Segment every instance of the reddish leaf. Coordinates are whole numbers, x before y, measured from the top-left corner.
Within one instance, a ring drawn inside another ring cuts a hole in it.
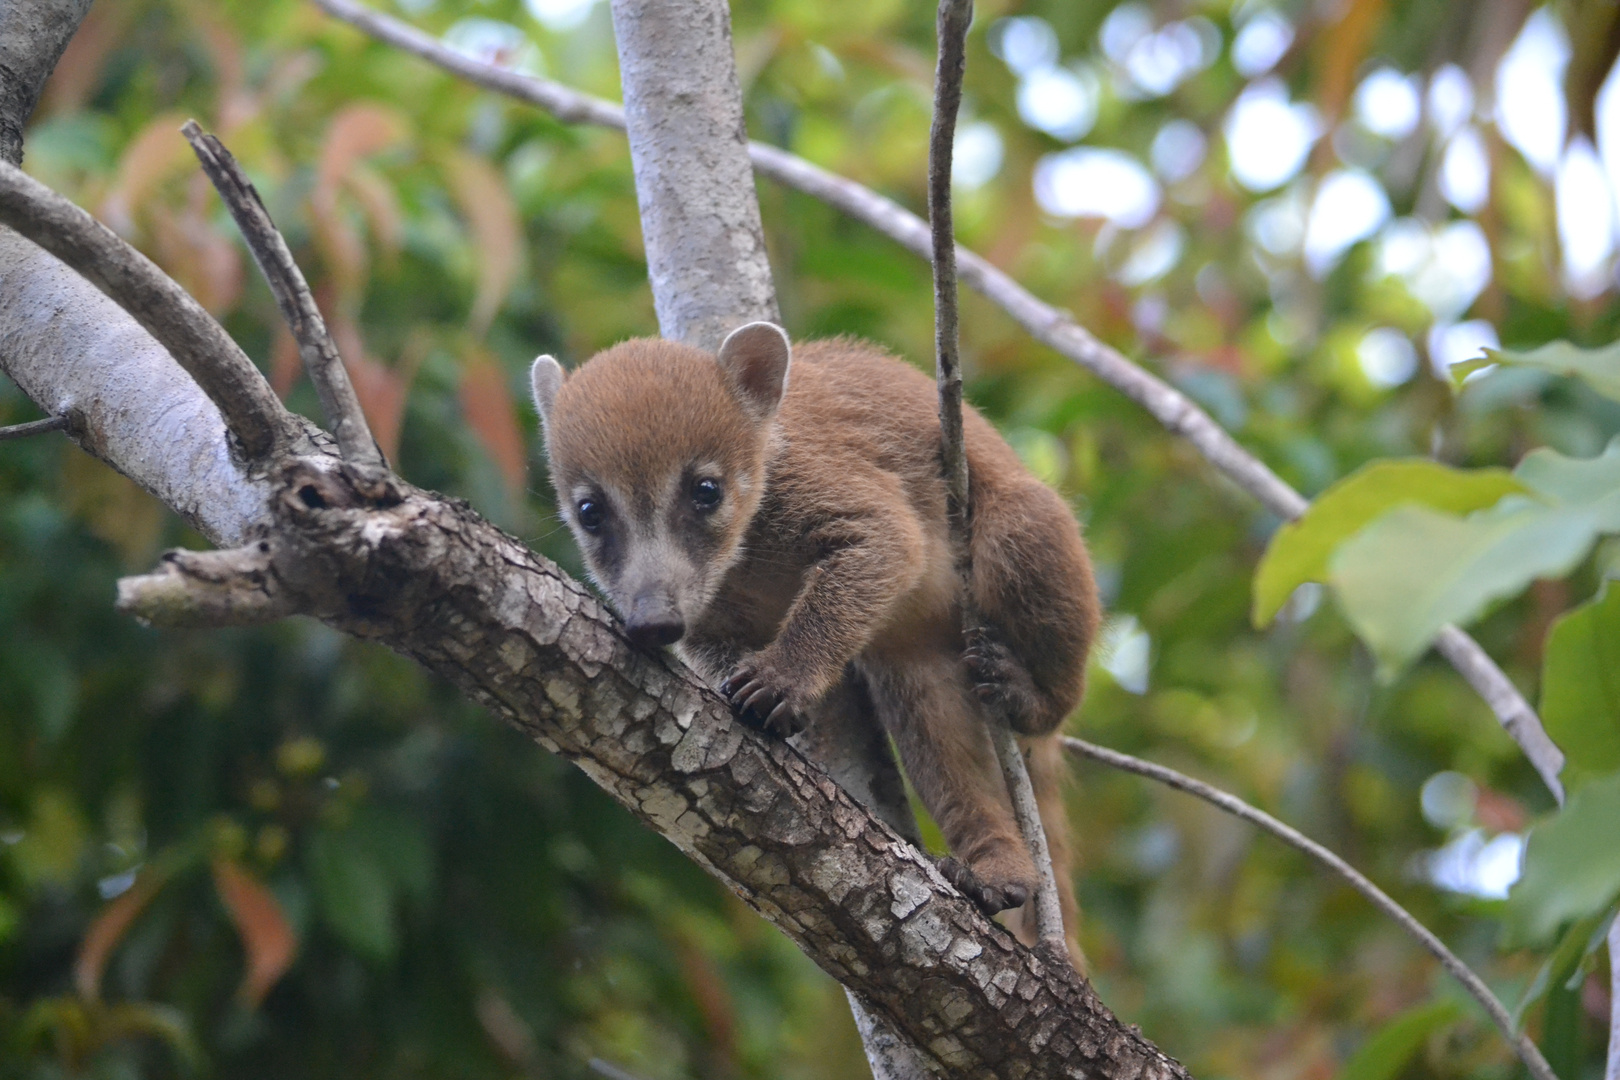
[[[526,449],[517,413],[504,373],[492,357],[480,347],[473,346],[462,369],[460,397],[464,414],[472,431],[501,472],[509,492],[514,499],[521,497],[527,474]]]
[[[135,227],[134,212],[159,184],[194,162],[189,146],[178,130],[188,117],[179,111],[160,114],[147,123],[129,142],[120,158],[111,187],[101,205],[99,216],[115,231],[127,237],[133,234]]]
[[[356,394],[373,435],[386,457],[396,458],[406,399],[416,366],[409,356],[397,367],[391,368],[372,358],[367,352],[357,325],[346,316],[336,316],[329,321],[329,328],[347,369]]]
[[[394,143],[406,133],[406,123],[396,111],[376,104],[358,103],[340,110],[328,125],[311,194],[311,208],[317,224],[315,235],[335,282],[346,297],[355,295],[363,285],[367,271],[365,246],[355,226],[339,211],[338,196],[362,160]]]
[[[86,1000],[98,1000],[100,983],[111,953],[136,919],[167,879],[167,873],[148,870],[128,889],[110,902],[92,922],[81,943],[74,967],[74,980],[77,991]]]
[[[448,173],[455,197],[471,229],[475,248],[479,257],[479,281],[476,299],[469,320],[469,327],[475,337],[484,337],[517,272],[522,250],[522,229],[517,209],[499,172],[485,159],[469,154],[459,154],[451,160]]]
[[[302,372],[302,359],[297,342],[284,323],[278,322],[270,358],[270,384],[277,394],[284,399]]]
[[[267,887],[232,861],[221,858],[214,861],[213,874],[217,890],[241,937],[247,959],[247,971],[238,992],[240,998],[250,1007],[257,1007],[265,995],[288,970],[296,954],[297,938],[278,901]]]

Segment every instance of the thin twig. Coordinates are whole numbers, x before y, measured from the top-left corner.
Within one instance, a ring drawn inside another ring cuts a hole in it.
[[[1440,940],[1380,888],[1337,855],[1286,824],[1233,795],[1167,767],[1086,742],[1078,738],[1065,736],[1062,741],[1068,751],[1116,769],[1144,776],[1204,800],[1237,817],[1255,825],[1334,871],[1430,952],[1463,987],[1479,1003],[1536,1080],[1557,1080],[1548,1063],[1528,1036],[1516,1032],[1510,1013],[1477,975]]]
[[[298,343],[300,354],[345,461],[379,468],[387,466],[372,435],[335,343],[331,338],[305,278],[246,174],[217,137],[204,132],[195,120],[189,120],[180,128],[230,213],[271,290],[285,320]]]
[[[965,38],[973,16],[972,0],[940,0],[937,21],[938,50],[933,117],[929,148],[928,190],[934,294],[936,363],[943,467],[948,492],[951,532],[965,576],[971,572],[972,515],[962,416],[963,398],[959,351],[959,310],[951,192],[954,139],[965,71]],[[1036,868],[1035,917],[1038,938],[1064,951],[1064,929],[1050,853],[1028,769],[1013,732],[1007,724],[991,720],[988,725],[1011,797],[1016,819]],[[977,627],[980,617],[964,591],[962,603],[964,628]]]
[[[1041,301],[985,259],[958,245],[955,249],[959,278],[1003,309],[1038,340],[1083,367],[1142,406],[1168,431],[1187,440],[1213,467],[1279,517],[1290,520],[1303,513],[1309,502],[1246,449],[1190,399],[1093,336],[1063,311]],[[535,105],[563,121],[624,129],[623,111],[618,106],[549,81],[537,79],[468,58],[414,28],[350,0],[315,0],[323,9],[381,41],[403,49],[473,83]],[[849,179],[837,176],[777,147],[751,141],[748,151],[758,173],[817,199],[870,226],[926,260],[933,258],[929,225],[897,203]],[[1497,665],[1463,631],[1446,628],[1436,645],[1485,701],[1557,796],[1556,776],[1562,760],[1547,751],[1552,745],[1534,711]]]
[[[299,429],[263,377],[223,328],[182,288],[153,263],[79,207],[11,165],[0,162],[0,220],[60,260],[111,298],[156,339],[214,402],[250,460],[271,457],[299,436]]]
[[[6,427],[0,427],[0,442],[22,439],[32,436],[67,429],[67,419],[62,416],[53,416],[43,419]]]

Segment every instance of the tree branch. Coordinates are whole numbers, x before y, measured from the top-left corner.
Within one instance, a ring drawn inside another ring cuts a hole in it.
[[[23,153],[23,127],[34,109],[45,82],[77,28],[88,12],[91,0],[38,0],[25,4],[12,0],[0,24],[0,161],[20,166]]]
[[[619,58],[628,134],[650,281],[662,336],[713,351],[736,327],[752,321],[780,322],[748,152],[726,0],[612,0],[611,9]]]
[[[59,258],[118,304],[167,349],[219,408],[248,459],[263,459],[287,450],[301,434],[295,420],[284,408],[258,370],[218,323],[184,290],[145,257],[80,208],[11,165],[0,162],[0,221]]]
[[[993,264],[958,244],[956,251],[959,279],[1002,308],[1031,335],[1100,378],[1148,411],[1166,430],[1187,440],[1212,466],[1273,513],[1285,519],[1297,518],[1310,503],[1187,397],[1093,336],[1063,311],[1041,301]],[[544,80],[535,79],[467,58],[397,20],[365,9],[352,0],[314,0],[326,11],[384,42],[397,45],[477,85],[523,100],[553,113],[559,120],[621,128],[623,114],[612,104]],[[897,203],[851,180],[830,173],[780,148],[752,141],[747,148],[756,172],[817,199],[872,227],[923,258],[932,258],[929,226]],[[1449,627],[1435,644],[1486,702],[1556,795],[1562,795],[1547,738],[1536,713],[1497,665],[1462,631]]]
[[[1233,795],[1174,770],[1066,735],[1062,742],[1070,752],[1113,768],[1147,777],[1201,799],[1241,819],[1255,825],[1338,874],[1435,957],[1460,984],[1478,1002],[1536,1080],[1558,1080],[1532,1039],[1516,1031],[1511,1015],[1480,978],[1437,937],[1381,889],[1337,855],[1286,824]]]
[[[230,213],[271,290],[285,320],[298,343],[300,355],[344,459],[356,464],[382,468],[386,464],[371,432],[336,346],[331,338],[305,278],[247,176],[218,138],[204,132],[194,119],[180,128]]]
[[[936,367],[943,466],[949,501],[950,530],[964,579],[971,573],[972,506],[962,418],[963,396],[959,351],[959,315],[951,184],[955,133],[965,71],[965,39],[974,14],[971,0],[940,0],[936,21],[938,48],[933,116],[929,143],[928,194],[934,295]],[[1037,873],[1034,907],[1037,938],[1060,954],[1066,950],[1062,913],[1048,844],[1028,769],[1014,733],[1007,724],[986,718],[1017,822]],[[961,597],[963,630],[979,626],[981,618],[965,588]]]
[[[573,761],[622,804],[724,882],[915,1045],[958,1075],[1043,1078],[1091,1076],[1113,1080],[1185,1080],[1185,1070],[1115,1018],[1066,962],[1051,962],[1024,948],[944,881],[930,860],[789,746],[740,726],[723,700],[667,654],[636,651],[599,600],[558,568],[460,505],[409,487],[389,475],[330,461],[294,459],[278,475],[273,543],[203,557],[177,556],[164,568],[167,617],[184,619],[188,587],[196,598],[192,617],[217,624],[220,596],[260,594],[414,658],[553,751]],[[245,612],[255,620],[263,611],[249,601]]]
[[[66,429],[68,425],[67,418],[60,416],[54,416],[43,419],[6,427],[0,427],[0,442],[23,439],[32,436]]]

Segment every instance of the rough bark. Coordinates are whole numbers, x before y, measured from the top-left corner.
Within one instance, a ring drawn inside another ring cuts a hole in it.
[[[666,654],[636,651],[599,600],[552,564],[459,504],[412,489],[384,473],[319,459],[295,461],[283,470],[273,504],[276,526],[266,548],[198,554],[164,564],[157,577],[187,577],[204,566],[206,594],[218,595],[220,577],[243,565],[264,577],[253,588],[359,637],[379,641],[424,664],[549,749],[573,761],[623,805],[728,885],[914,1044],[957,1075],[1031,1078],[1092,1076],[1128,1080],[1186,1078],[1183,1068],[1113,1016],[1059,951],[1027,950],[945,882],[928,859],[789,745],[742,728],[722,699]]]
[[[611,8],[620,61],[625,113],[649,273],[663,336],[714,351],[730,331],[751,320],[780,322],[753,182],[726,0],[613,0]]]
[[[43,411],[68,418],[69,433],[82,448],[124,473],[216,543],[241,543],[255,525],[265,521],[269,484],[231,452],[220,411],[162,347],[121,308],[54,257],[12,231],[0,227],[0,367]]]
[[[23,126],[34,109],[44,84],[90,6],[90,0],[33,0],[25,4],[18,0],[8,0],[8,10],[0,20],[0,159],[13,165],[21,165],[23,150]]]

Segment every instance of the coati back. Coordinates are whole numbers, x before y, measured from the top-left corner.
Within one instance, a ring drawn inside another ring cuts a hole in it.
[[[592,576],[625,619],[628,636],[645,647],[669,645],[725,694],[744,721],[786,738],[802,731],[830,701],[874,716],[893,738],[909,776],[966,873],[956,873],[957,884],[987,912],[1023,907],[1036,883],[985,724],[987,710],[1010,723],[1026,747],[1051,847],[1073,951],[1074,914],[1060,786],[1063,769],[1055,730],[1078,702],[1099,610],[1090,565],[1077,525],[1059,496],[1031,476],[993,428],[970,408],[964,416],[974,515],[969,593],[984,625],[962,633],[960,559],[950,543],[934,385],[926,375],[864,343],[841,339],[801,344],[795,351],[775,325],[755,322],[732,333],[716,355],[660,339],[631,340],[599,353],[568,378],[551,357],[537,359],[531,376],[562,514],[578,540]],[[1032,913],[1019,912],[1014,929],[1030,937]]]

